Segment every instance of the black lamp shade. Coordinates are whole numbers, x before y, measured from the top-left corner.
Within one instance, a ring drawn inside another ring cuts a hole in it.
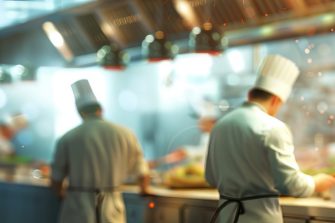
[[[123,70],[129,61],[129,55],[124,52],[116,45],[114,44],[110,44],[112,45],[106,45],[99,49],[97,53],[97,59],[98,63],[106,69],[119,70]]]
[[[205,23],[202,28],[196,27],[191,31],[189,41],[189,45],[192,52],[199,53],[207,53],[212,55],[216,55],[220,54],[223,50],[222,41],[222,35],[217,31],[212,28],[212,24],[210,23]]]
[[[22,66],[22,73],[20,75],[20,80],[25,81],[32,81],[36,80],[36,68],[31,66]]]
[[[5,69],[0,67],[0,84],[11,83],[12,83],[13,79],[10,73],[6,70]]]
[[[145,57],[151,62],[155,62],[165,60],[169,60],[174,58],[177,53],[178,49],[172,42],[166,40],[164,33],[164,32],[160,31],[156,31],[155,35],[147,35],[142,43],[142,52]]]

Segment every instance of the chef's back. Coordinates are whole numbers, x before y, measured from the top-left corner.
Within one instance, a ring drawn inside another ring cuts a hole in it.
[[[141,148],[135,136],[130,130],[126,128],[107,121],[102,118],[102,109],[93,92],[87,80],[80,80],[71,85],[75,98],[76,104],[78,111],[83,119],[83,123],[67,132],[58,140],[52,166],[52,181],[62,183],[66,178],[68,181],[68,186],[61,209],[60,218],[60,223],[85,223],[94,222],[98,223],[107,222],[125,222],[125,216],[124,205],[119,188],[125,179],[131,174],[143,175],[147,173],[148,169],[142,153]]]

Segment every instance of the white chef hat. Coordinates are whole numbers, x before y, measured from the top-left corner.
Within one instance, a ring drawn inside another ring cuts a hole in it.
[[[88,105],[97,104],[99,104],[94,94],[88,81],[89,80],[83,79],[75,82],[71,85],[72,89],[75,99],[76,106],[78,110]]]
[[[295,63],[288,59],[282,56],[278,55],[267,55],[263,60],[257,72],[258,76],[254,87],[264,90],[277,96],[284,102],[286,101],[291,91],[293,85],[299,74],[299,70],[295,64]]]

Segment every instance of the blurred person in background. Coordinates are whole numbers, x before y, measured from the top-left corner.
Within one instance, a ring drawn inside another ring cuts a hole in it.
[[[216,122],[220,114],[220,110],[218,106],[214,101],[207,98],[204,98],[194,105],[194,111],[191,115],[197,119],[197,127],[201,133],[199,143],[195,145],[184,145],[176,149],[164,156],[150,162],[150,167],[155,168],[161,165],[166,165],[170,166],[163,175],[163,180],[165,185],[171,187],[182,187],[186,188],[191,187],[193,188],[198,187],[207,187],[209,186],[204,177],[204,165],[206,157],[209,139],[209,133]]]
[[[64,198],[61,209],[60,218],[60,223],[90,223],[94,222],[98,223],[111,222],[126,223],[125,208],[121,192],[119,188],[130,174],[134,174],[138,176],[140,188],[140,193],[147,194],[149,185],[148,168],[147,164],[144,159],[140,145],[134,134],[126,128],[109,122],[102,118],[102,109],[100,103],[97,101],[87,80],[80,80],[72,84],[72,89],[75,97],[76,105],[79,113],[83,120],[82,124],[69,131],[58,140],[52,164],[51,186],[56,191],[57,195]],[[64,181],[67,177],[68,186],[64,188]]]
[[[284,195],[299,197],[305,197],[312,196],[314,192],[320,192],[328,189],[335,185],[335,177],[325,174],[320,174],[313,176],[305,174],[300,170],[295,158],[293,140],[289,129],[286,124],[274,117],[291,92],[292,87],[300,71],[293,62],[279,55],[268,55],[263,61],[257,72],[258,77],[254,86],[249,92],[248,101],[238,108],[233,110],[218,121],[211,132],[205,171],[205,175],[209,184],[217,188],[220,195],[219,206],[213,216],[211,222],[215,222],[218,216],[220,223],[229,223],[233,222],[246,223],[262,222],[282,223],[283,219],[278,197]]]
[[[212,128],[221,114],[218,104],[213,101],[215,100],[205,97],[197,103],[193,105],[194,109],[194,114],[192,114],[197,120],[197,127],[201,132],[199,143],[196,145],[185,145],[178,148],[174,151],[178,151],[184,154],[184,163],[197,163],[203,166],[205,162],[209,140],[210,132]]]
[[[14,114],[9,117],[5,117],[0,120],[0,157],[6,157],[15,155],[15,149],[11,141],[19,131],[20,131],[28,126],[28,122],[26,117],[22,114]]]

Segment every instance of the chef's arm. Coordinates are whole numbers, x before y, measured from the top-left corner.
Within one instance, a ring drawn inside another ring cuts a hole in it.
[[[316,186],[315,181],[313,177],[303,173],[299,168],[294,155],[294,148],[291,133],[286,126],[282,126],[277,128],[273,128],[265,138],[265,147],[268,154],[268,159],[274,181],[276,189],[283,195],[288,195],[298,197],[306,197],[310,196],[315,192]]]
[[[65,193],[64,187],[63,186],[63,182],[61,181],[56,181],[52,179],[51,181],[51,185],[50,185],[52,189],[58,197],[63,198]]]
[[[68,173],[68,162],[66,148],[63,144],[61,140],[59,140],[56,145],[56,149],[51,167],[51,176],[50,178],[51,182],[51,187],[56,194],[58,196],[62,198],[63,197],[65,193],[64,182]]]
[[[139,181],[140,193],[144,195],[149,194],[150,178],[149,174],[144,174],[139,176]]]

